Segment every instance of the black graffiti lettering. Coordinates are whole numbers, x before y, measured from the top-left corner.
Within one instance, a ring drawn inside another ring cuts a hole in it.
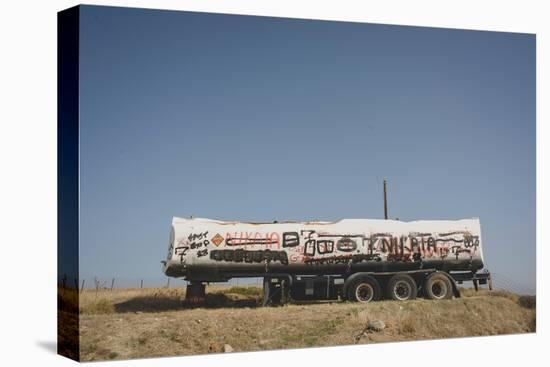
[[[468,236],[464,236],[464,246],[467,248],[474,247],[476,250],[479,245],[479,236],[475,236],[467,235]]]
[[[386,238],[382,238],[381,240],[382,246],[382,252],[392,252],[392,246],[391,239]]]
[[[213,260],[218,261],[222,261],[223,259],[223,252],[220,250],[214,250],[210,252],[210,258]]]
[[[227,237],[226,242],[228,246],[239,246],[281,243],[278,238],[282,237],[282,248],[297,248],[278,252],[271,249],[247,251],[243,248],[231,249],[220,249],[221,253],[210,250],[210,257],[217,261],[243,262],[250,263],[275,262],[288,263],[288,251],[296,253],[298,257],[292,261],[302,261],[307,264],[338,264],[344,262],[356,263],[366,261],[413,262],[420,262],[427,258],[439,258],[444,259],[453,254],[458,260],[460,253],[468,254],[472,257],[480,243],[479,236],[475,236],[465,232],[431,233],[410,232],[407,236],[402,234],[392,235],[388,233],[377,233],[367,236],[360,234],[338,234],[323,232],[319,233],[313,230],[303,230],[294,232],[285,232],[278,234],[275,240],[268,237],[262,238],[253,238],[242,235],[238,238]],[[203,239],[192,242],[186,247],[200,249],[201,254],[208,254],[203,249],[210,241]],[[351,253],[347,255],[343,254],[336,256],[331,256],[336,252]],[[188,251],[182,247],[176,253]],[[365,249],[359,251],[360,246]],[[299,257],[300,253],[305,257]]]
[[[197,257],[202,257],[207,255],[208,253],[208,249],[205,249],[197,251]]]
[[[233,261],[234,257],[234,251],[232,250],[222,250],[223,252],[223,259],[226,261]]]
[[[280,264],[287,265],[288,265],[288,257],[286,252],[284,251],[274,251],[273,254],[274,254],[273,259],[274,261],[278,261],[282,263]]]
[[[427,244],[428,249],[430,249],[437,250],[437,246],[434,237],[430,236],[428,239]]]
[[[308,258],[304,260],[304,263],[310,265],[336,264],[345,263],[349,263],[352,259],[352,255],[340,255],[336,256],[317,258]]]
[[[445,237],[455,235],[468,235],[469,233],[465,231],[452,231],[454,232],[442,233],[438,235],[441,237]],[[429,235],[431,235],[430,233]]]
[[[304,246],[304,255],[307,256],[315,256],[315,253],[316,241],[312,239],[311,239],[307,241],[306,242]]]
[[[246,238],[228,237],[226,240],[226,245],[229,246],[240,246],[261,245],[276,244],[277,240],[276,239],[266,238]]]
[[[451,247],[451,252],[453,253],[457,253],[461,248],[461,246],[458,246],[456,245]]]
[[[288,257],[286,251],[272,251],[268,249],[264,250],[251,251],[240,249],[233,250],[229,249],[224,250],[212,250],[210,253],[210,258],[216,261],[239,262],[245,262],[249,263],[253,262],[257,263],[266,262],[268,263],[278,261],[284,265],[288,265]]]
[[[376,233],[371,235],[372,238],[387,237],[389,237],[393,236],[389,233]]]
[[[368,241],[368,252],[369,254],[373,254],[374,250],[374,244],[376,240],[374,240],[374,242],[372,238],[369,238]]]
[[[192,249],[195,249],[203,246],[203,242],[202,241],[200,242],[193,242],[188,246]]]
[[[196,233],[198,234],[192,233],[188,236],[188,240],[191,241],[193,241],[200,240],[204,238],[208,235],[208,231],[204,231],[206,232]]]
[[[265,259],[268,263],[272,261],[273,259],[273,253],[269,250],[265,250],[263,254],[263,255]]]
[[[366,237],[362,234],[333,234],[321,233],[323,234],[319,234],[318,237],[339,237],[354,238],[358,238]]]
[[[290,247],[294,247],[298,246],[300,242],[299,240],[299,236],[298,232],[284,232],[283,235],[282,246],[283,248]]]
[[[379,254],[356,254],[352,255],[352,262],[355,263],[359,263],[365,261],[374,261],[378,262],[382,260]]]
[[[259,251],[254,251],[252,254],[253,262],[259,263],[262,262],[263,258],[263,253]]]
[[[393,253],[395,254],[388,254],[387,259],[387,261],[394,261],[407,262],[411,262],[411,258],[410,254],[397,254]]]
[[[316,232],[313,230],[301,230],[300,232],[301,236],[302,236],[309,239],[310,237],[311,239],[312,235]],[[307,233],[307,236],[303,235],[306,233]]]
[[[418,251],[418,239],[414,237],[410,237],[410,244],[411,242],[410,249],[411,247],[411,252]]]
[[[186,255],[188,250],[189,250],[189,246],[180,246],[175,248],[175,254],[178,255]]]
[[[432,236],[432,233],[427,233],[415,232],[411,232],[409,235],[412,237],[425,237]]]
[[[244,250],[240,249],[236,249],[234,252],[234,256],[233,258],[235,262],[243,262],[244,260]]]
[[[439,238],[434,241],[439,242],[446,242],[451,241],[457,243],[462,243],[463,241],[462,239],[450,238]]]
[[[185,257],[189,248],[188,246],[180,246],[175,248],[175,254],[178,255],[179,255],[181,264],[186,262]]]
[[[319,254],[323,254],[332,253],[334,248],[334,241],[330,240],[318,240],[317,243],[317,251]]]
[[[337,249],[338,251],[347,252],[351,252],[356,250],[357,248],[357,242],[349,237],[342,237],[337,243]]]

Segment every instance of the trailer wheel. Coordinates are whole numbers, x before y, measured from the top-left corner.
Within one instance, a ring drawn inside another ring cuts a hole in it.
[[[415,299],[417,295],[417,286],[415,281],[410,275],[406,274],[397,274],[391,277],[387,285],[387,290],[388,298],[401,301]]]
[[[427,277],[424,287],[424,295],[429,299],[439,300],[444,299],[451,299],[453,294],[453,290],[452,285],[448,277],[443,274],[439,273],[433,273]]]
[[[374,278],[368,275],[361,275],[353,279],[352,283],[348,288],[348,300],[356,301],[364,303],[379,300],[381,295],[381,289],[378,281]]]

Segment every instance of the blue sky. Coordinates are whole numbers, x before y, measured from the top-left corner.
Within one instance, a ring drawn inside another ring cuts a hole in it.
[[[83,6],[81,10],[80,87],[80,147],[81,166],[80,271],[82,277],[163,278],[159,262],[166,256],[171,216],[194,216],[241,220],[297,220],[383,217],[382,179],[389,179],[389,216],[403,220],[480,218],[486,264],[504,286],[529,293],[535,290],[535,35],[229,15]]]

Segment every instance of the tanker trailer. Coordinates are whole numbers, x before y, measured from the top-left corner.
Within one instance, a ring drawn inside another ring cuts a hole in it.
[[[490,273],[484,267],[479,219],[402,221],[371,219],[344,219],[332,222],[276,222],[264,223],[224,221],[201,218],[186,219],[173,217],[167,261],[162,261],[165,275],[188,280],[186,301],[200,303],[205,297],[205,283],[227,281],[233,278],[263,278],[264,305],[282,303],[290,300],[305,300],[338,299],[366,302],[382,299],[409,300],[421,295],[429,299],[447,299],[461,296],[456,285],[471,280],[476,290],[480,284],[488,284],[491,289]]]

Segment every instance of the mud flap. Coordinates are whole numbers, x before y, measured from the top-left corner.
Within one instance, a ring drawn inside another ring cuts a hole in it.
[[[438,273],[443,274],[448,278],[451,283],[453,290],[453,295],[456,297],[454,298],[459,298],[461,297],[460,292],[457,285],[455,280],[454,279],[451,275],[444,271],[438,271]]]

